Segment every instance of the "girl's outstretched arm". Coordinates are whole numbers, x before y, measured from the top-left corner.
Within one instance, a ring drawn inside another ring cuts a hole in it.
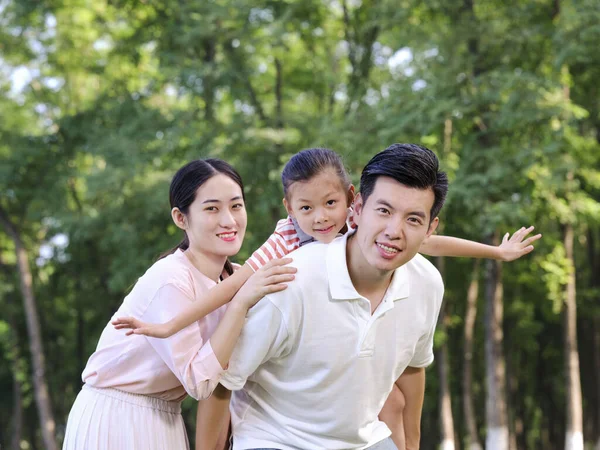
[[[212,289],[198,301],[194,302],[185,312],[178,315],[168,322],[159,324],[147,323],[133,317],[125,317],[114,319],[112,323],[116,329],[130,329],[126,334],[139,334],[159,338],[167,338],[205,316],[230,301],[249,278],[254,273],[270,261],[276,258],[283,258],[298,247],[297,239],[285,239],[294,228],[293,221],[289,217],[278,222],[275,231],[263,245],[257,250],[253,254],[243,266]]]
[[[468,240],[453,237],[434,235],[431,236],[422,243],[419,252],[431,256],[463,257],[496,259],[503,261],[512,261],[531,252],[535,248],[531,244],[543,236],[539,234],[527,237],[535,228],[532,226],[528,228],[523,227],[515,232],[510,238],[508,233],[506,233],[500,245],[496,246],[484,244]]]
[[[248,264],[244,264],[241,268],[211,289],[200,299],[191,304],[189,308],[176,316],[168,322],[159,324],[147,323],[133,317],[123,317],[115,319],[111,322],[116,329],[124,329],[129,328],[126,335],[139,334],[159,338],[167,338],[186,327],[199,320],[203,317],[230,301],[242,286],[254,272]]]

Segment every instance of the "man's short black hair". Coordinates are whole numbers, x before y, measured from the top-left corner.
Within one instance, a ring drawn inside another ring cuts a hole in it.
[[[362,171],[360,183],[360,192],[364,203],[373,192],[377,179],[382,176],[389,177],[408,187],[426,190],[430,187],[436,196],[430,212],[430,220],[434,219],[439,213],[444,203],[448,188],[448,179],[446,173],[439,171],[439,162],[437,156],[430,149],[414,144],[397,144],[392,145],[372,158]]]

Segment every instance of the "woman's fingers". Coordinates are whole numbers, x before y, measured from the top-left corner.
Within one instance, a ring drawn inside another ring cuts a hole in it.
[[[283,266],[292,262],[292,258],[286,257],[285,258],[275,259],[274,259],[270,261],[262,267],[262,270],[267,271],[272,268],[275,267]]]
[[[269,285],[271,285],[281,283],[285,283],[293,281],[295,277],[293,274],[276,274],[278,275],[273,275],[265,279],[265,282]]]
[[[274,284],[266,286],[265,285],[264,291],[265,289],[265,295],[281,291],[287,288],[287,284]]]
[[[289,266],[277,266],[270,269],[265,273],[265,277],[268,277],[273,275],[286,274],[293,274],[297,272],[297,268]]]

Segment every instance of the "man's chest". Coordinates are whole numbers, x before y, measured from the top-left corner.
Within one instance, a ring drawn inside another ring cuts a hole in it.
[[[371,315],[371,303],[365,299],[339,301],[331,300],[317,304],[306,304],[303,320],[297,332],[298,344],[295,348],[296,360],[326,370],[341,371],[353,368],[357,370],[363,365],[380,367],[386,371],[402,369],[410,362],[418,342],[429,330],[431,326],[428,319],[426,309],[411,299],[404,299],[393,302],[382,302]]]

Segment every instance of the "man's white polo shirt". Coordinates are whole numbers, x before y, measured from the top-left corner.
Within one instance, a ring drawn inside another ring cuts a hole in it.
[[[254,448],[275,448],[284,450],[347,449],[361,449],[371,446],[389,436],[391,431],[377,417],[396,380],[407,366],[424,367],[433,362],[433,337],[443,294],[443,283],[440,275],[433,265],[420,255],[395,271],[390,285],[381,303],[371,316],[370,302],[356,291],[351,282],[346,263],[346,235],[328,245],[316,243],[305,246],[291,254],[298,271],[295,280],[284,291],[267,296],[251,309],[227,371],[220,382],[227,388],[234,391],[231,404],[234,450]]]

